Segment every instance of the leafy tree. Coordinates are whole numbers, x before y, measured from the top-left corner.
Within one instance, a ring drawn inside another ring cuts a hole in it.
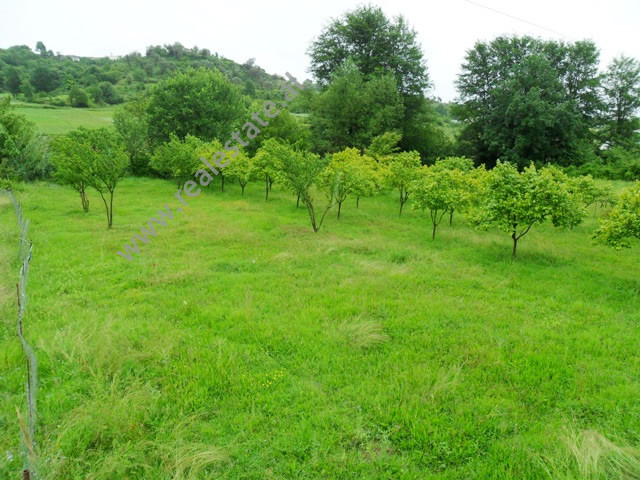
[[[229,165],[225,167],[224,172],[226,176],[237,181],[241,187],[242,196],[244,194],[245,188],[248,183],[254,176],[256,167],[253,161],[244,150],[240,150],[237,156],[230,161]]]
[[[322,85],[328,84],[336,72],[350,59],[364,76],[365,81],[379,76],[384,72],[392,72],[394,76],[400,92],[404,94],[419,95],[429,86],[429,80],[421,49],[416,39],[417,33],[409,27],[401,15],[390,21],[379,7],[369,6],[361,6],[330,23],[312,43],[309,49],[311,60],[311,71]]]
[[[13,67],[10,67],[5,74],[5,78],[4,83],[8,91],[15,97],[21,90],[22,81],[19,70]]]
[[[611,190],[609,186],[596,182],[591,175],[577,177],[571,178],[570,177],[568,187],[570,192],[578,197],[585,208],[598,202],[603,203],[609,203],[611,196]]]
[[[447,212],[451,212],[460,207],[466,200],[468,194],[467,183],[463,172],[457,169],[426,167],[421,168],[412,188],[414,196],[414,207],[429,211],[433,227],[431,239],[435,239],[437,226],[441,223],[443,217]]]
[[[106,211],[108,229],[113,226],[113,202],[115,189],[120,180],[125,174],[129,166],[129,158],[118,134],[110,128],[101,128],[86,131],[86,138],[93,153],[90,158],[87,182],[93,188],[98,191],[104,203]]]
[[[638,145],[638,136],[636,132],[640,127],[640,120],[635,116],[640,106],[640,62],[629,57],[621,56],[614,59],[604,76],[603,86],[606,108],[605,120],[607,125],[607,133],[611,144],[633,147]]]
[[[10,103],[10,98],[0,99],[0,177],[5,177],[28,181],[46,177],[49,172],[48,153],[48,144],[46,138],[36,132],[35,124],[27,120],[25,116],[17,113]]]
[[[43,42],[42,41],[38,41],[35,48],[41,56],[46,57],[48,52]]]
[[[161,175],[165,178],[169,178],[175,181],[180,190],[186,182],[191,179],[201,164],[200,159],[202,147],[202,142],[196,137],[188,134],[184,140],[179,139],[175,134],[170,134],[170,140],[157,148],[150,160],[150,166]]]
[[[222,151],[223,147],[221,143],[216,139],[209,142],[201,142],[196,151],[198,158],[200,159],[203,157],[210,162],[212,162],[214,155],[218,152]],[[225,177],[227,172],[227,167],[218,169],[218,175],[216,175],[220,178],[221,186],[221,191],[224,192]],[[232,163],[234,160],[231,160]]]
[[[610,213],[609,217],[603,221],[600,227],[593,235],[594,239],[599,243],[619,249],[631,247],[631,239],[640,240],[640,182],[636,182],[634,185],[626,189],[621,195],[616,205]]]
[[[334,76],[326,91],[316,99],[312,108],[310,120],[317,152],[333,152],[349,147],[363,149],[369,145],[374,137],[387,131],[398,129],[401,125],[404,108],[402,99],[397,91],[394,78],[390,75],[384,75],[366,80],[363,75],[352,62],[347,62]]]
[[[457,84],[462,102],[455,110],[456,116],[463,121],[463,129],[459,139],[461,151],[487,166],[493,166],[498,158],[516,162],[522,168],[531,161],[552,162],[568,164],[581,162],[581,145],[594,139],[594,128],[600,106],[599,96],[598,53],[593,41],[568,43],[541,40],[530,37],[503,37],[487,42],[478,42],[467,54]]]
[[[128,102],[124,105],[116,109],[113,116],[114,127],[121,136],[130,158],[132,174],[143,175],[149,173],[150,148],[148,140],[148,124],[146,114],[146,104],[145,100],[140,99]]]
[[[170,140],[172,133],[182,140],[188,135],[193,135],[205,141],[229,138],[234,129],[244,120],[246,110],[241,94],[222,74],[216,71],[202,69],[196,70],[191,69],[175,74],[154,87],[149,97],[148,110],[149,137],[152,143],[156,145]]]
[[[44,65],[38,65],[33,71],[31,75],[31,82],[37,92],[50,92],[56,89],[60,84],[60,78],[58,72]]]
[[[393,131],[388,131],[374,137],[369,146],[365,151],[366,154],[372,157],[377,161],[390,156],[398,152],[399,149],[398,144],[402,137],[401,133]]]
[[[501,230],[511,234],[513,244],[512,257],[516,257],[518,241],[529,232],[534,225],[543,223],[550,219],[555,226],[566,226],[575,220],[577,206],[566,185],[557,180],[556,172],[545,168],[538,170],[532,165],[519,174],[515,166],[509,163],[498,162],[497,166],[486,175],[486,186],[483,196],[470,216],[476,225],[485,228],[494,225]]]
[[[66,135],[56,137],[51,145],[52,151],[51,161],[54,167],[54,178],[58,183],[71,186],[80,195],[82,207],[85,213],[89,211],[89,200],[87,195],[88,179],[90,172],[90,161],[89,159],[93,157],[94,153],[89,142],[85,139],[83,134],[76,131]]]
[[[269,125],[262,127],[259,136],[251,142],[244,148],[248,154],[254,155],[257,151],[268,139],[273,138],[284,142],[298,149],[309,149],[311,141],[311,132],[308,125],[302,120],[291,113],[286,109],[281,109],[278,115],[274,118],[268,119]],[[263,102],[255,102],[252,106],[252,111],[261,111]]]
[[[277,165],[278,173],[282,180],[284,185],[294,193],[298,193],[308,210],[313,231],[317,233],[320,229],[328,212],[336,202],[332,191],[327,194],[328,202],[324,210],[321,215],[316,215],[316,204],[312,190],[313,185],[318,181],[321,174],[327,166],[327,160],[315,154],[305,151],[289,149],[287,153],[278,157]],[[284,146],[280,153],[284,153],[288,147]]]
[[[84,108],[89,107],[89,100],[88,96],[85,91],[78,87],[74,85],[70,90],[69,95],[69,102],[72,107]]]
[[[467,199],[467,195],[463,195],[468,192],[470,187],[468,184],[469,183],[464,174],[473,171],[473,160],[463,157],[456,157],[452,156],[436,160],[436,161],[432,168],[437,169],[456,171],[464,175],[458,177],[465,180],[461,185],[462,190],[460,192],[462,195],[461,200],[458,204],[452,203],[449,207],[449,225],[451,226],[453,222],[453,218],[455,211],[464,205]]]
[[[421,160],[418,152],[413,151],[411,152],[403,152],[390,156],[388,162],[388,171],[387,182],[390,187],[395,189],[399,192],[400,206],[399,215],[401,215],[404,205],[407,201],[411,192],[411,189],[417,177],[421,164]]]
[[[346,200],[349,195],[353,194],[358,197],[372,194],[375,188],[375,181],[374,170],[369,157],[363,157],[358,149],[352,148],[347,148],[332,155],[327,167],[321,176],[319,181],[325,190],[329,192],[333,195],[338,206],[338,220],[340,216],[342,203]]]
[[[31,102],[33,99],[35,92],[35,91],[28,79],[24,78],[20,86],[20,90],[24,97],[27,102]]]
[[[273,138],[266,140],[258,151],[254,158],[254,165],[257,173],[264,175],[265,181],[265,201],[268,201],[268,196],[273,184],[278,176],[280,171],[279,163],[281,158],[283,158],[290,154],[291,148],[287,146],[283,143]]]

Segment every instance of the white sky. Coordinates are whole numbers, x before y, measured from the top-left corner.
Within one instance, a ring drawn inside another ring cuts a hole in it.
[[[365,2],[346,0],[316,0],[309,2],[276,0],[219,2],[213,0],[157,1],[115,0],[100,3],[89,0],[0,0],[0,48],[24,43],[32,48],[41,39],[48,49],[65,54],[88,56],[122,55],[135,50],[144,53],[147,46],[178,41],[187,47],[196,45],[241,63],[252,57],[270,73],[284,74],[287,70],[300,80],[311,77],[307,71],[309,64],[306,51],[310,42],[330,19]],[[451,101],[456,97],[454,82],[465,53],[477,39],[491,39],[499,34],[514,33],[569,40],[593,39],[601,50],[601,68],[621,52],[640,59],[640,0],[473,0],[481,4],[563,34],[566,38],[461,0],[379,0],[373,3],[380,6],[389,15],[403,14],[418,33],[434,87],[429,94]]]

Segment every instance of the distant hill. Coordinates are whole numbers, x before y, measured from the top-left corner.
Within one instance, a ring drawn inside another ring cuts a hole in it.
[[[246,95],[253,98],[269,99],[278,96],[277,89],[284,79],[277,75],[269,74],[251,59],[242,65],[203,48],[187,48],[179,43],[169,45],[148,47],[145,53],[134,52],[121,57],[85,57],[55,53],[48,49],[39,41],[35,51],[24,45],[0,49],[0,92],[11,93],[26,101],[56,105],[70,105],[69,93],[76,87],[72,96],[76,106],[96,106],[121,103],[127,99],[145,92],[149,87],[176,71],[190,67],[216,69],[220,71]]]

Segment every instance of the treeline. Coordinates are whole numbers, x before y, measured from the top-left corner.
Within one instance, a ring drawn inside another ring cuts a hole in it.
[[[238,86],[245,95],[257,98],[272,98],[283,79],[275,75],[268,74],[251,59],[241,64],[199,47],[187,48],[179,43],[169,45],[148,47],[144,55],[136,52],[117,58],[102,57],[95,58],[64,55],[47,50],[43,42],[38,42],[35,51],[23,45],[0,50],[0,92],[6,92],[21,100],[58,106],[88,107],[118,104],[144,93],[154,84],[185,68],[205,68],[219,71],[232,83]]]

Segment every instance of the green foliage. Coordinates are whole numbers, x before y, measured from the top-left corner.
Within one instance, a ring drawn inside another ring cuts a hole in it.
[[[237,156],[229,161],[231,162],[224,169],[224,175],[227,177],[237,181],[241,188],[242,195],[244,195],[245,188],[249,182],[255,175],[256,166],[252,158],[241,148]]]
[[[287,109],[281,109],[278,115],[274,118],[268,120],[269,124],[264,127],[260,126],[260,133],[258,137],[250,142],[245,148],[248,154],[254,155],[257,151],[268,139],[273,138],[286,143],[297,149],[309,149],[311,141],[311,132],[309,127],[303,119],[294,115]],[[263,102],[254,102],[251,110],[256,111],[261,114]]]
[[[419,169],[419,173],[411,188],[414,202],[413,207],[429,211],[432,224],[432,239],[435,239],[437,228],[445,214],[461,208],[466,204],[469,194],[468,182],[462,170],[424,166]]]
[[[264,142],[262,146],[257,152],[253,159],[256,173],[265,177],[265,201],[268,200],[269,193],[273,184],[278,177],[280,172],[280,163],[281,159],[291,154],[291,148],[273,137]]]
[[[390,131],[374,137],[369,146],[365,151],[366,154],[372,157],[377,161],[382,161],[380,160],[398,152],[399,149],[398,144],[403,136],[398,132]]]
[[[59,73],[54,69],[44,64],[36,67],[31,74],[31,83],[37,92],[50,92],[56,89],[60,84],[60,78]]]
[[[479,42],[468,52],[457,83],[462,103],[456,110],[456,116],[465,122],[460,139],[462,152],[479,162],[492,167],[498,158],[515,162],[521,168],[533,161],[542,163],[551,162],[567,165],[581,162],[580,149],[581,141],[594,141],[594,131],[601,105],[599,94],[598,53],[595,43],[588,41],[569,43],[542,40],[526,37],[498,37],[490,42]]]
[[[40,134],[36,133],[34,124],[18,113],[10,105],[10,98],[0,100],[0,178],[5,177],[25,181],[29,181],[44,178],[49,174],[48,140]]]
[[[640,182],[636,182],[633,186],[625,190],[621,195],[617,203],[609,215],[602,223],[600,227],[593,235],[595,240],[599,243],[619,249],[631,247],[631,239],[640,240]]]
[[[310,118],[316,150],[320,152],[334,152],[349,147],[363,149],[370,145],[373,138],[388,131],[397,130],[401,125],[404,109],[402,98],[397,91],[394,79],[391,75],[385,75],[365,80],[365,77],[352,62],[348,62],[337,71],[327,89],[315,100]]]
[[[246,115],[246,109],[241,95],[237,87],[231,84],[221,73],[203,69],[190,69],[184,72],[180,72],[161,82],[153,88],[149,98],[147,110],[150,142],[155,145],[168,141],[172,134],[183,140],[189,134],[206,141],[229,138],[234,129],[240,126]]]
[[[434,168],[438,169],[453,170],[458,170],[462,172],[469,172],[474,169],[474,165],[473,160],[465,157],[447,157],[436,160]]]
[[[566,181],[558,169],[548,167],[538,170],[533,164],[520,173],[513,164],[498,162],[497,166],[486,175],[486,186],[483,197],[471,213],[472,221],[478,226],[486,228],[492,225],[505,232],[510,233],[513,241],[512,257],[516,257],[517,243],[536,224],[541,224],[550,219],[555,226],[573,226],[583,210],[569,190]]]
[[[606,106],[605,117],[605,141],[614,146],[622,146],[628,148],[637,148],[640,142],[640,136],[637,132],[640,128],[640,120],[635,116],[640,106],[640,62],[629,57],[621,56],[613,60],[603,78],[604,101]]]
[[[252,60],[240,65],[206,49],[188,48],[176,43],[171,45],[149,47],[143,56],[136,52],[117,58],[98,58],[63,55],[40,49],[35,53],[26,46],[15,46],[0,50],[0,72],[10,79],[8,90],[15,95],[19,94],[21,82],[25,79],[30,80],[36,75],[40,80],[33,102],[55,105],[60,97],[67,98],[72,84],[88,92],[95,104],[117,104],[146,92],[155,84],[179,71],[189,68],[204,68],[221,72],[229,80],[235,79],[238,85],[252,85],[246,94],[263,99],[280,99],[279,87],[284,81],[277,76],[268,74]]]
[[[89,98],[86,92],[78,87],[74,85],[69,92],[69,104],[73,107],[80,108],[84,108],[89,107]]]
[[[173,179],[180,190],[186,181],[191,180],[195,173],[201,166],[200,156],[205,154],[209,158],[208,152],[202,152],[203,144],[196,136],[188,135],[183,141],[174,134],[170,134],[170,140],[157,148],[152,155],[150,162],[150,166],[163,177]],[[218,142],[216,150],[220,150],[221,148]]]
[[[114,127],[121,137],[131,160],[131,172],[137,175],[142,175],[150,173],[150,168],[149,164],[150,156],[150,149],[148,137],[148,124],[146,114],[146,100],[139,99],[128,102],[124,105],[116,109],[113,116]]]
[[[52,147],[53,152],[52,163],[55,168],[54,178],[60,183],[69,185],[80,194],[83,208],[86,213],[89,208],[89,203],[86,193],[86,186],[93,187],[100,195],[105,206],[108,228],[112,228],[113,220],[113,206],[114,192],[118,183],[127,171],[129,164],[129,159],[121,140],[117,133],[107,128],[89,130],[80,128],[64,136],[58,137],[54,140]]]
[[[350,194],[359,197],[372,195],[376,189],[375,162],[370,157],[361,155],[360,150],[353,148],[347,148],[332,155],[327,167],[320,177],[319,183],[328,194],[329,198],[334,198],[338,206],[338,218],[340,218],[342,204]]]
[[[9,92],[15,96],[21,91],[22,80],[18,69],[14,67],[9,67],[5,73],[4,83],[6,88]]]
[[[381,8],[372,6],[361,6],[331,22],[312,43],[309,49],[311,60],[311,71],[321,83],[327,84],[332,80],[335,73],[351,60],[363,75],[365,81],[379,76],[385,72],[394,72],[396,83],[401,93],[411,95],[420,95],[429,85],[429,79],[422,52],[416,38],[416,32],[410,28],[402,15],[390,20],[386,17]]]
[[[385,174],[386,182],[389,187],[397,190],[399,194],[400,204],[399,214],[401,215],[403,210],[404,205],[408,199],[414,182],[418,177],[419,169],[421,162],[420,156],[418,152],[413,151],[411,152],[402,152],[386,157],[385,162],[387,170]]]

